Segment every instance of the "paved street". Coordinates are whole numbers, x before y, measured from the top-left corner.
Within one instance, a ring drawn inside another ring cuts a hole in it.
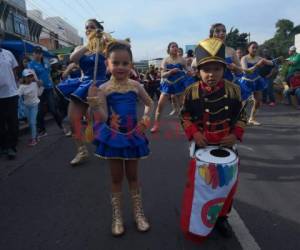
[[[121,238],[116,239],[111,236],[111,210],[109,198],[109,170],[106,162],[93,156],[84,165],[74,168],[70,167],[69,162],[74,155],[75,149],[71,139],[64,137],[52,121],[48,123],[48,136],[43,138],[36,147],[29,149],[26,145],[28,134],[21,136],[18,157],[14,162],[0,158],[0,250],[94,250],[104,249],[156,250],[229,249],[254,249],[253,244],[261,249],[284,250],[299,250],[300,240],[300,153],[300,112],[289,107],[281,106],[270,108],[265,106],[258,116],[263,126],[247,129],[243,144],[239,146],[241,161],[239,190],[234,203],[234,208],[238,215],[237,226],[232,227],[237,236],[229,240],[221,238],[215,231],[201,247],[184,239],[179,228],[179,221],[182,193],[185,182],[188,157],[188,144],[182,132],[178,128],[176,118],[167,118],[163,123],[163,128],[159,135],[149,135],[152,153],[149,158],[140,162],[140,174],[143,191],[145,212],[153,226],[149,233],[143,234],[136,232],[133,222],[127,187],[125,193],[124,216],[126,227],[126,234]],[[240,224],[245,226],[247,234],[243,234]],[[93,153],[93,145],[88,147]]]

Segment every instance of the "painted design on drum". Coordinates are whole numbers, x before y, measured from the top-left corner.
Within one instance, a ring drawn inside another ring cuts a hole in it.
[[[206,227],[211,228],[214,226],[221,211],[225,202],[225,198],[218,198],[207,202],[202,208],[201,214],[201,218],[203,223]]]
[[[219,187],[227,186],[235,176],[237,171],[237,164],[229,165],[220,164],[208,163],[210,164],[205,164],[200,166],[198,170],[201,177],[201,178],[205,181],[206,185],[211,185],[212,188],[215,189]]]

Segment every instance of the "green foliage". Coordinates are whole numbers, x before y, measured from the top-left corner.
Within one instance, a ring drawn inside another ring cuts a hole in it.
[[[300,25],[296,26],[295,27],[293,22],[287,19],[281,19],[276,22],[275,28],[276,26],[276,31],[274,37],[270,39],[265,41],[262,45],[262,47],[268,49],[274,57],[277,57],[282,56],[287,57],[288,55],[288,48],[294,44],[294,38],[296,34],[300,33]]]
[[[248,34],[246,33],[239,33],[239,31],[236,27],[235,29],[232,27],[229,32],[226,36],[226,45],[235,49],[240,48],[241,48],[244,50],[246,49],[248,41]]]

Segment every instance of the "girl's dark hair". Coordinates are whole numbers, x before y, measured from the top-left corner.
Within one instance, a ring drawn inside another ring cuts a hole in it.
[[[85,22],[87,23],[88,22],[93,22],[96,26],[97,29],[101,29],[103,32],[104,28],[103,25],[96,19],[89,19]]]
[[[221,26],[223,26],[225,29],[226,31],[226,28],[224,24],[220,23],[216,23],[212,25],[209,31],[209,37],[212,38],[213,36],[214,30],[215,32],[216,27]]]
[[[121,42],[115,41],[117,42],[113,42],[108,45],[106,49],[106,57],[108,58],[112,52],[119,50],[122,50],[127,51],[130,57],[130,60],[133,61],[133,57],[132,52],[130,46],[130,45],[125,42]]]
[[[194,55],[193,49],[192,51],[191,49],[187,51],[187,57],[193,57]]]
[[[256,41],[252,41],[248,43],[247,47],[247,51],[249,54],[249,50],[250,46],[254,44],[258,46],[258,43]]]
[[[174,44],[176,44],[178,48],[178,44],[175,42],[170,42],[168,45],[167,50],[168,55],[169,54],[171,46]]]

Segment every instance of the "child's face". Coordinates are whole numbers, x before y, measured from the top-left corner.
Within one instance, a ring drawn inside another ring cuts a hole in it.
[[[199,69],[200,76],[203,82],[209,85],[209,86],[213,86],[217,84],[223,77],[224,71],[224,67],[222,63],[214,62],[208,62],[201,66],[200,71]]]
[[[112,75],[113,76],[118,80],[124,80],[128,78],[130,74],[130,72],[132,68],[132,62],[129,53],[125,50],[116,50],[111,53],[107,61],[107,66]]]
[[[24,77],[25,83],[28,84],[29,84],[33,81],[34,77],[33,75],[29,75],[29,76]]]

